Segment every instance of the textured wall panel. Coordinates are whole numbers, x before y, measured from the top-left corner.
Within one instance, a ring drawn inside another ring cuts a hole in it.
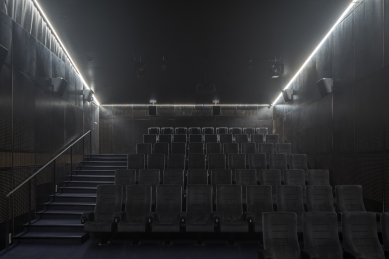
[[[384,200],[385,211],[389,211],[389,153],[385,153],[385,167],[384,171],[385,175],[384,174],[385,180]]]
[[[304,102],[309,102],[314,100],[320,97],[319,92],[317,88],[316,83],[319,79],[319,77],[316,71],[316,58],[314,57],[309,61],[307,65],[304,69],[302,74],[303,86],[303,96]]]
[[[55,77],[60,77],[65,78],[65,74],[66,68],[65,63],[57,56],[53,54],[52,55],[52,76]]]
[[[41,43],[37,41],[36,42],[36,71],[35,76],[39,78],[52,78],[52,52]]]
[[[292,101],[287,102],[293,104],[294,108],[295,108],[303,104],[304,102],[304,93],[303,86],[304,88],[303,81],[303,76],[301,72],[296,78],[296,79],[292,84],[290,88],[294,90],[295,91],[295,95],[293,95],[293,101]],[[289,112],[288,110],[287,112]]]
[[[193,116],[212,116],[212,107],[210,106],[202,106],[198,105],[200,106],[195,106],[195,107],[192,113]]]
[[[386,50],[389,50],[389,0],[384,0],[384,37],[385,61],[385,65],[389,65],[389,51]]]
[[[332,134],[333,130],[332,115],[332,95],[328,95],[323,98],[319,99],[316,103],[317,104],[316,113],[316,150],[318,154],[330,154],[332,151]]]
[[[156,108],[158,109],[157,110],[158,116],[169,116],[173,117],[175,114],[175,110],[174,106],[160,106]]]
[[[70,104],[66,104],[65,109],[65,143],[68,143],[77,137],[77,133],[76,116],[76,108],[75,106]]]
[[[31,29],[33,20],[33,14],[32,10],[34,7],[32,1],[26,1],[24,0],[23,3],[23,13],[22,22],[21,24],[24,29],[30,33],[31,33]]]
[[[333,154],[332,158],[333,164],[333,171],[332,175],[333,185],[349,185],[354,183],[354,176],[355,166],[354,155],[352,154]]]
[[[54,94],[52,94],[53,98],[52,103],[52,141],[53,139],[52,146],[52,151],[55,153],[59,151],[65,144],[64,134],[65,126],[64,119],[65,107],[66,103],[63,99],[58,96]]]
[[[9,52],[5,60],[5,64],[11,65],[11,60],[12,40],[12,19],[4,13],[0,11],[0,44],[7,48]]]
[[[3,223],[6,219],[6,215],[5,210],[6,202],[5,197],[12,189],[11,190],[12,184],[12,170],[10,169],[7,170],[3,169],[1,170],[0,171],[0,219],[0,223]]]
[[[24,185],[18,190],[14,193],[13,198],[13,213],[14,217],[16,217],[28,212],[28,202],[29,192],[28,185]],[[34,167],[23,167],[21,168],[15,168],[13,171],[13,175],[14,179],[13,181],[14,187],[18,186],[20,184],[31,175],[32,175],[34,171]],[[34,209],[35,207],[35,186],[36,185],[32,184],[31,193],[31,208]]]
[[[36,127],[35,137],[36,141],[36,151],[39,153],[51,153],[52,149],[52,130],[53,126],[52,119],[52,95],[51,93],[38,88],[36,88],[35,93],[35,111],[36,121],[35,119]]]
[[[132,136],[132,120],[130,119],[126,119],[125,117],[121,117],[119,118],[114,118],[113,120],[112,131],[112,145],[113,153],[122,153],[127,154],[125,153],[130,153],[129,151],[133,149]]]
[[[332,78],[332,59],[333,35],[331,35],[318,51],[316,55],[316,67],[317,81],[322,78]]]
[[[194,111],[194,107],[190,106],[189,107],[183,106],[175,106],[174,109],[174,116],[191,116],[192,114],[193,109]],[[221,113],[223,114],[223,109],[221,109]]]
[[[12,150],[12,84],[11,71],[10,66],[4,65],[1,71],[0,76],[0,108],[1,106],[0,113],[0,148],[1,152],[8,152]],[[5,164],[10,165],[5,161],[9,161],[10,157],[9,152],[8,155],[3,154],[8,158],[3,160],[3,167]]]
[[[334,92],[333,97],[334,104],[333,105],[334,126],[333,130],[334,144],[334,153],[345,152],[354,152],[354,90],[349,88],[349,91],[343,92]]]
[[[13,25],[13,50],[14,48],[13,57],[13,62],[14,68],[21,72],[25,73],[30,76],[35,76],[36,56],[36,41],[33,36],[32,36],[19,25],[14,22]]]
[[[80,76],[75,72],[75,105],[78,107],[82,110],[83,108],[83,84]]]

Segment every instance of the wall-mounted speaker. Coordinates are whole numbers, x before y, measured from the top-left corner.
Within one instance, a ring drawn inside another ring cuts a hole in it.
[[[93,94],[94,92],[90,89],[85,89],[84,92],[84,100],[88,101],[89,102],[93,101]]]
[[[212,106],[213,108],[212,113],[213,111],[213,116],[220,116],[221,112],[221,107],[219,106]]]
[[[295,93],[295,91],[291,89],[285,89],[287,90],[283,90],[282,93],[283,98],[285,102],[287,102],[291,100],[293,100],[293,96]]]
[[[8,54],[8,51],[4,46],[0,45],[0,72],[2,68],[6,58]]]
[[[60,78],[53,78],[51,79],[51,83],[53,87],[53,91],[59,95],[62,96],[64,95],[66,88],[68,84],[68,83],[65,79],[58,77]]]
[[[316,83],[321,96],[323,97],[331,93],[332,93],[333,89],[333,79],[331,78],[322,78]]]
[[[149,112],[149,116],[155,116],[159,115],[157,113],[157,106],[148,106]]]

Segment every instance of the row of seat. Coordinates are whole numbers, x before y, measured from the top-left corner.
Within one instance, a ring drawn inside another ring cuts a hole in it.
[[[188,127],[190,128],[182,127],[175,127],[177,128],[169,127],[161,127],[163,128],[155,127],[149,127],[148,130],[148,134],[155,134],[159,135],[160,134],[203,134],[201,135],[210,134],[215,134],[215,128],[211,127]],[[228,127],[216,127],[216,134],[250,134],[248,135],[255,134],[264,134],[264,135],[268,134],[268,127],[263,127],[254,128],[252,127],[248,128],[234,127],[226,128]]]
[[[235,134],[237,135],[229,134],[208,134],[204,135],[196,134],[190,134],[189,137],[185,134],[159,134],[161,135],[153,134],[143,134],[143,143],[152,143],[152,144],[160,142],[161,143],[203,143],[201,142],[208,143],[248,143],[272,143],[274,144],[279,143],[279,134],[269,134],[265,135],[261,134],[250,134],[252,135],[244,134]]]

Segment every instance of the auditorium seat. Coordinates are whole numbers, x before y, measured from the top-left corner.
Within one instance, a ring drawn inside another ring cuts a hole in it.
[[[309,185],[305,187],[306,189],[307,211],[312,212],[316,211],[327,212],[335,212],[333,204],[333,200],[332,187],[330,186],[321,186]]]
[[[186,143],[187,141],[187,135],[183,134],[174,134],[173,137],[173,143]]]
[[[160,133],[160,128],[158,127],[152,127],[148,128],[148,134],[152,134],[159,135]]]
[[[218,137],[218,135],[214,134],[205,134],[204,137],[204,142],[205,144],[210,143],[217,143],[219,142]]]
[[[191,134],[202,134],[201,128],[199,127],[191,127],[188,129],[188,133]]]
[[[162,143],[167,143],[171,144],[172,142],[172,135],[170,134],[164,134],[162,135],[163,134],[159,135],[159,142]]]
[[[306,179],[309,179],[308,173],[307,156],[306,154],[291,154],[290,157],[289,161],[290,169],[302,169],[305,171],[306,175]]]
[[[242,143],[247,143],[249,142],[249,138],[247,134],[239,134],[235,135],[235,143],[238,143],[239,145],[240,147]]]
[[[143,137],[143,143],[149,143],[153,144],[157,143],[157,135],[155,134],[144,134]]]
[[[144,170],[140,170],[139,175],[138,185],[150,185],[152,188],[152,204],[155,205],[156,191],[156,186],[160,184],[161,180],[160,175],[160,171],[157,169],[142,169]]]
[[[287,154],[288,158],[291,153],[292,155],[292,150],[291,143],[277,143],[276,142],[275,147],[276,154]]]
[[[260,134],[251,134],[250,138],[251,142],[252,143],[256,143],[258,147],[258,144],[260,144],[264,143],[264,135]]]
[[[373,212],[355,212],[348,212],[342,213],[342,230],[343,246],[345,258],[353,258],[376,259],[385,259],[384,253],[378,238],[377,229],[376,214]]]
[[[109,233],[114,231],[116,227],[115,216],[121,212],[122,204],[122,195],[123,189],[122,185],[97,185],[97,195],[95,208],[93,212],[85,212],[82,214],[81,221],[84,225],[84,231],[86,232]],[[108,236],[102,233],[101,240],[101,244],[104,244],[108,243]]]
[[[187,185],[199,185],[197,184],[203,185],[207,185],[208,183],[208,170],[204,169],[193,169],[187,171]]]
[[[206,146],[206,154],[218,154],[222,153],[221,150],[221,144],[219,143],[207,143]]]
[[[264,154],[268,155],[276,153],[274,151],[274,144],[270,143],[261,143],[263,144],[258,144],[258,153],[260,154]]]
[[[256,175],[256,171],[255,170],[245,169],[238,169],[236,170],[235,171],[235,179],[236,185],[241,185],[242,187],[242,203],[245,204],[246,204],[246,187],[249,185],[256,185],[257,181]]]
[[[182,187],[178,185],[160,185],[156,187],[157,196],[156,199],[156,207],[153,219],[152,226],[152,232],[163,232],[167,233],[174,232],[179,232],[180,228],[182,212]]]
[[[233,172],[233,181],[235,181],[235,171],[238,169],[246,169],[246,158],[245,154],[229,154],[228,157],[228,169],[231,169]]]
[[[212,127],[203,127],[202,129],[202,133],[203,135],[210,134],[214,134],[214,128]]]
[[[295,213],[289,212],[264,212],[262,218],[263,216],[263,237],[264,249],[259,251],[258,256],[259,259],[285,259],[299,259],[301,254],[299,245],[298,241],[297,230],[297,217]]]
[[[176,127],[175,130],[175,134],[183,134],[187,135],[187,128],[185,127]]]
[[[189,143],[202,143],[203,141],[203,136],[200,134],[190,134],[189,137]]]
[[[287,155],[285,154],[270,154],[269,157],[269,168],[272,169],[277,169],[284,170],[288,169],[287,164]]]
[[[199,233],[204,232],[214,232],[214,225],[213,204],[212,195],[213,191],[212,186],[208,185],[187,185],[186,208],[186,232],[195,232]]]
[[[233,143],[233,135],[231,134],[220,134],[219,137],[219,142],[223,144],[226,143]]]
[[[128,167],[129,169],[133,169],[137,170],[138,173],[140,169],[145,169],[145,155],[143,154],[129,154],[128,157]]]
[[[121,169],[119,170],[115,170],[115,174],[114,183],[116,185],[121,185],[123,189],[124,190],[125,190],[126,186],[129,185],[135,185],[136,181],[136,170],[132,169]],[[122,201],[124,204],[126,200],[126,195],[125,197],[126,192],[124,191],[123,192]]]
[[[155,143],[154,145],[154,149],[152,153],[157,154],[164,154],[166,158],[169,154],[169,143]]]
[[[260,127],[256,128],[256,134],[268,135],[266,134],[268,134],[268,128],[266,127]]]
[[[360,185],[337,185],[339,186],[335,186],[335,190],[337,202],[337,211],[340,212],[351,212],[366,211],[364,204],[362,186]]]
[[[243,134],[247,134],[249,136],[253,134],[255,134],[255,128],[247,127],[248,128],[243,128]]]
[[[234,137],[238,134],[242,134],[242,128],[236,127],[232,127],[230,128],[229,129],[229,133],[233,135]]]
[[[228,159],[228,155],[231,154],[238,154],[239,152],[239,148],[237,143],[226,143],[224,144],[223,145],[223,152],[226,156]]]
[[[174,134],[174,128],[170,127],[162,127],[161,130],[160,134],[170,134],[170,135]]]
[[[188,157],[188,169],[206,169],[206,165],[205,154],[189,154]]]
[[[329,170],[325,169],[310,169],[308,172],[309,179],[306,179],[309,185],[330,185],[329,172]]]
[[[305,173],[303,170],[299,169],[288,169],[283,171],[283,180],[285,183],[285,185],[296,185],[305,186]]]
[[[338,226],[337,217],[336,213],[332,212],[309,212],[307,213],[303,213],[303,232],[304,248],[302,251],[305,256],[304,258],[320,258],[343,259],[343,253],[338,234]]]
[[[200,143],[189,143],[189,147],[188,154],[204,154],[204,146],[202,142]]]
[[[186,143],[172,143],[171,146],[171,154],[182,154],[186,155]]]
[[[266,136],[265,134],[266,143],[271,143],[275,144],[279,143],[279,135],[277,134],[267,134]]]
[[[151,213],[152,209],[152,187],[149,185],[132,185],[126,187],[126,192],[125,211],[120,214],[120,220],[118,224],[118,232],[131,232],[129,233],[138,232],[146,232],[147,228],[148,221],[147,216]]]
[[[157,169],[161,171],[161,174],[165,168],[165,155],[163,154],[149,154],[147,160],[147,169]]]
[[[216,130],[216,134],[220,134],[218,135],[223,134],[228,134],[228,128],[226,127],[217,127]]]
[[[226,169],[213,169],[215,170],[211,170],[211,184],[213,187],[215,197],[216,195],[216,189],[217,185],[228,185],[232,184],[232,170]]]
[[[385,255],[385,259],[389,257],[389,212],[383,212],[385,213],[381,213],[381,217],[380,220],[382,228],[382,241]]]
[[[229,233],[234,232],[248,232],[248,223],[246,217],[243,212],[242,199],[242,187],[238,185],[225,185],[221,184],[217,185],[216,192],[216,211],[220,218],[220,232],[225,232]]]
[[[248,163],[249,154],[254,154],[258,153],[256,151],[256,147],[255,143],[242,143],[241,149],[241,153],[246,155],[247,161]]]
[[[150,143],[137,143],[136,146],[136,153],[139,154],[144,154],[146,156],[152,153],[152,144]]]
[[[252,224],[255,232],[262,232],[262,213],[267,212],[273,212],[272,186],[246,185],[247,195],[246,204],[247,210],[247,214],[250,224]]]
[[[168,156],[168,160],[167,167],[169,169],[179,169],[183,170],[185,169],[186,157],[184,154],[171,154]]]
[[[180,185],[184,190],[184,170],[174,169],[165,169],[163,173],[163,184],[166,185]]]
[[[216,169],[225,169],[226,167],[226,156],[223,154],[208,154],[208,168],[209,170]]]
[[[299,232],[301,232],[302,220],[302,213],[306,212],[305,211],[304,209],[303,198],[303,186],[296,186],[279,185],[275,188],[277,188],[277,211],[289,212],[293,212],[297,214],[297,225],[299,228]]]
[[[274,170],[259,170],[259,177],[260,185],[268,185],[272,187],[272,193],[273,203],[276,204],[277,198],[277,186],[281,185],[281,171],[277,169],[272,169]],[[257,180],[258,178],[258,170],[257,172]]]
[[[267,167],[266,154],[249,154],[248,157],[249,157],[248,161],[249,167],[249,169],[253,169],[257,171],[257,179],[259,179],[259,171],[267,169]]]

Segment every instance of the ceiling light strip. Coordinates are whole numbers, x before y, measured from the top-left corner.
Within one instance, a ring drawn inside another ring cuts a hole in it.
[[[45,21],[50,28],[52,32],[58,41],[64,51],[72,64],[79,75],[83,83],[87,88],[87,89],[91,89],[90,88],[84,79],[82,75],[72,59],[70,55],[66,49],[64,45],[61,41],[53,26],[52,26],[40,5],[39,6],[38,0],[32,0],[32,1],[40,13],[43,17]],[[100,105],[100,104],[95,96],[93,96],[94,101],[99,107]]]
[[[115,107],[146,107],[150,106],[169,107],[211,107],[216,105],[212,104],[154,104],[156,105],[148,104],[103,104],[100,106],[105,107],[110,107],[108,106]],[[229,107],[267,107],[270,105],[266,104],[218,104],[218,105],[215,106]]]
[[[335,29],[343,20],[349,13],[352,8],[359,3],[354,1],[350,4],[340,17],[335,24],[325,36],[323,39],[315,49],[302,66],[290,81],[283,90],[284,90],[288,89],[302,71],[313,57],[324,43]],[[275,105],[282,96],[282,92],[271,105]]]

